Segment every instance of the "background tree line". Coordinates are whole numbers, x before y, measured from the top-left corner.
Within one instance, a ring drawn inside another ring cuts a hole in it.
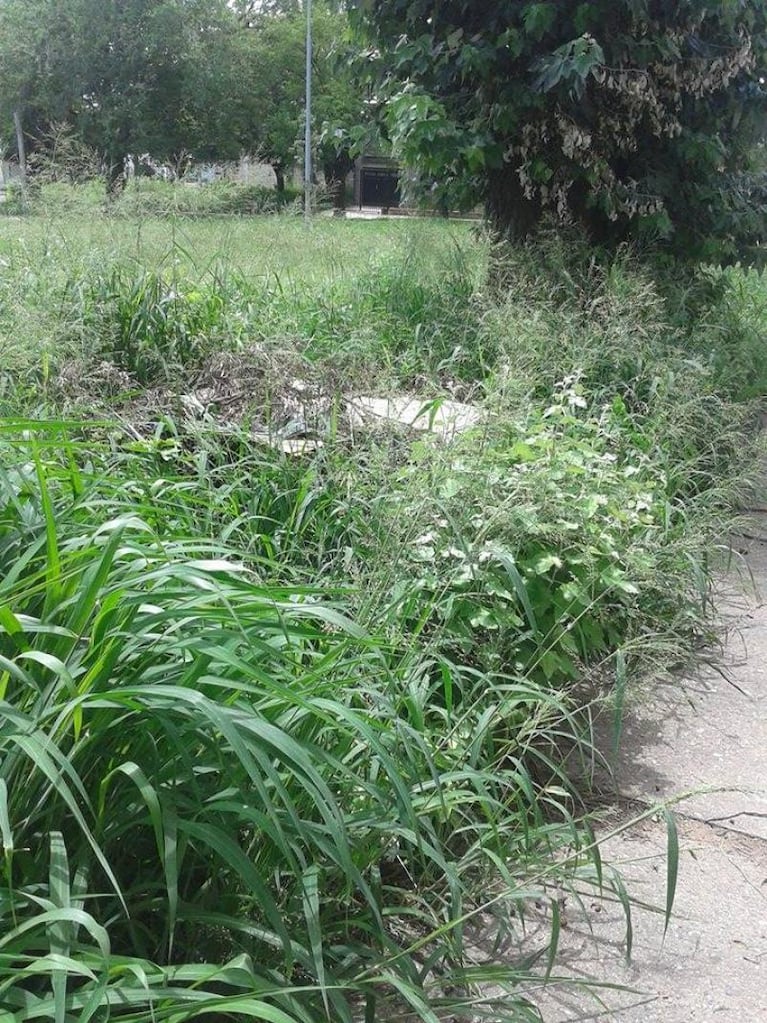
[[[273,168],[280,191],[297,157],[297,141],[303,129],[305,23],[303,5],[294,0],[271,3],[203,0],[1,0],[0,5],[0,136],[11,151],[19,147],[12,128],[14,119],[30,152],[52,147],[58,125],[67,124],[74,139],[98,155],[113,182],[121,175],[126,155],[147,152],[157,161],[179,164],[186,158],[214,161],[234,160],[244,153],[256,154]],[[319,141],[319,161],[329,184],[336,186],[352,166],[350,151],[354,128],[363,118],[362,94],[348,66],[348,22],[341,5],[316,0],[314,7],[314,131]]]
[[[764,147],[767,112],[767,5],[764,0],[538,0],[315,0],[314,125],[324,177],[340,196],[342,183],[374,120],[410,173],[411,188],[446,209],[484,204],[494,230],[508,239],[525,238],[544,224],[577,225],[597,244],[612,247],[629,240],[697,259],[759,258],[767,210]],[[256,153],[274,169],[279,190],[296,159],[304,109],[304,8],[295,0],[0,0],[0,111],[10,137],[12,120],[34,147],[62,121],[118,175],[127,152],[149,152],[157,159],[234,159],[243,152]]]

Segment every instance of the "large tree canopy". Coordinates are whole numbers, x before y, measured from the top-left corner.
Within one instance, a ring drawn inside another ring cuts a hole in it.
[[[540,0],[358,0],[356,7],[386,70],[382,84],[390,132],[399,155],[456,202],[484,202],[496,230],[512,238],[527,235],[547,214],[584,225],[596,240],[615,243],[637,233],[654,237],[689,255],[734,258],[764,233],[764,180],[753,174],[755,146],[764,138],[767,4],[762,0]]]
[[[305,101],[305,67],[306,13],[303,5],[287,0],[274,0],[268,6],[260,3],[244,3],[235,8],[242,28],[230,53],[236,62],[237,72],[230,75],[229,98],[220,106],[220,115],[230,127],[230,138],[243,151],[255,153],[274,168],[279,189],[284,187],[285,173],[295,164],[303,136]],[[351,150],[356,138],[355,128],[364,120],[363,92],[350,67],[351,56],[347,14],[338,4],[324,0],[313,5],[313,112],[312,135],[318,142],[318,157],[327,181],[342,202],[343,180],[353,164]]]

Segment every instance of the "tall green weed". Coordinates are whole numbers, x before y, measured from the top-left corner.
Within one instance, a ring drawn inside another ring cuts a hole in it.
[[[451,1014],[489,978],[501,985],[495,1012],[528,1011],[514,988],[529,975],[494,956],[472,965],[464,942],[470,921],[486,903],[503,927],[514,929],[528,899],[547,885],[603,881],[589,834],[574,823],[566,779],[545,755],[549,730],[574,733],[570,710],[556,694],[512,678],[487,679],[443,662],[436,693],[428,660],[414,647],[406,658],[382,636],[364,632],[322,588],[274,582],[262,557],[255,571],[219,538],[175,528],[185,491],[157,477],[145,503],[123,460],[71,439],[61,424],[39,439],[11,422],[4,430],[0,479],[0,703],[0,830],[4,849],[0,1002],[20,1020],[44,1017],[66,1021],[105,1011],[131,1019],[186,1019],[214,1009],[271,1021],[352,1020],[361,1000],[370,1015],[415,1008],[433,1019]],[[554,931],[538,942],[538,955],[557,952]]]
[[[172,378],[175,373],[199,363],[205,354],[214,351],[225,322],[225,293],[223,288],[201,287],[170,272],[160,272],[117,265],[105,274],[93,274],[85,281],[73,284],[70,290],[71,322],[87,341],[95,358],[106,359],[144,385],[157,377]]]

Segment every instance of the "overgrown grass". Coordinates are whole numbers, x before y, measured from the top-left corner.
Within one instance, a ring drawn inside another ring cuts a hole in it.
[[[212,339],[202,323],[192,340],[194,355],[258,343],[285,343],[302,352],[324,353],[367,368],[373,376],[401,377],[433,369],[469,340],[466,310],[483,266],[483,246],[471,243],[466,224],[447,229],[441,224],[346,222],[342,226],[331,220],[318,220],[309,231],[294,218],[191,222],[176,219],[124,220],[95,219],[85,228],[66,218],[0,222],[0,255],[5,270],[0,285],[0,333],[9,352],[2,373],[14,376],[14,389],[26,373],[37,387],[73,359],[97,360],[108,354],[118,332],[129,349],[151,344],[161,314],[166,334],[190,333],[184,325],[199,305],[219,308]],[[167,373],[177,383],[179,366],[176,360]]]
[[[104,181],[97,180],[79,184],[33,180],[25,192],[18,183],[6,191],[5,200],[0,206],[0,216],[32,215],[46,217],[81,215],[90,217],[107,214],[114,218],[251,216],[281,212],[295,215],[303,213],[301,189],[287,188],[280,194],[272,188],[221,181],[202,186],[187,182],[165,182],[161,180],[139,177],[126,185],[122,191],[109,195]]]
[[[23,1017],[78,1018],[87,1006],[192,1017],[208,1006],[268,1019],[350,1018],[359,998],[375,1013],[455,1011],[481,977],[508,989],[508,1007],[525,1008],[512,991],[530,972],[490,957],[473,965],[463,944],[480,905],[488,902],[497,925],[513,931],[528,899],[547,898],[545,886],[603,881],[590,835],[573,820],[574,794],[550,755],[554,735],[578,736],[567,701],[521,677],[481,674],[442,660],[435,676],[433,659],[362,630],[343,614],[343,594],[277,582],[283,566],[251,551],[247,567],[221,539],[197,534],[182,520],[186,490],[159,477],[131,481],[124,455],[82,472],[77,442],[65,441],[65,465],[53,450],[68,434],[50,425],[41,439],[23,441],[9,424],[3,445],[1,557],[3,724],[0,734],[0,816],[5,854],[3,1004]],[[543,937],[535,954],[545,958],[550,938]]]
[[[0,821],[4,852],[0,1006],[20,1020],[43,1016],[72,1023],[110,1012],[134,1020],[192,1018],[207,1012],[279,1021],[538,1017],[520,991],[557,964],[559,892],[608,891],[631,913],[619,876],[602,865],[577,789],[596,759],[587,725],[594,700],[623,702],[629,682],[680,662],[711,635],[711,575],[755,454],[752,438],[766,366],[759,342],[767,324],[763,278],[733,270],[659,285],[628,253],[607,265],[560,243],[501,255],[461,224],[317,222],[310,230],[288,218],[221,223],[117,219],[80,226],[66,219],[0,220],[0,329],[8,354],[0,397],[6,414],[0,442]],[[404,428],[353,421],[348,398],[399,388],[424,400],[472,397],[482,413],[478,426],[451,442]],[[511,962],[504,938],[521,950],[524,919],[536,900],[550,908],[545,924],[532,922],[532,951]],[[304,455],[285,455],[269,442],[294,430],[311,438]]]

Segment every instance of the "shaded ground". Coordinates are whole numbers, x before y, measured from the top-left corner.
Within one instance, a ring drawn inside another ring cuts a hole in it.
[[[647,806],[695,790],[699,793],[680,802],[676,808],[680,847],[679,876],[673,916],[664,940],[663,908],[665,899],[667,831],[663,818],[652,818],[605,842],[604,857],[620,866],[631,895],[647,906],[633,909],[634,942],[631,963],[625,960],[626,920],[621,906],[587,900],[584,909],[570,908],[563,940],[565,967],[576,977],[598,977],[608,984],[629,986],[631,992],[607,988],[589,992],[576,984],[554,982],[531,995],[548,1023],[593,1019],[625,1023],[755,1023],[767,1019],[767,602],[767,514],[758,514],[745,544],[741,576],[726,578],[723,605],[729,628],[722,661],[678,686],[662,689],[651,703],[629,712],[615,769],[619,798],[603,829],[604,835]]]

